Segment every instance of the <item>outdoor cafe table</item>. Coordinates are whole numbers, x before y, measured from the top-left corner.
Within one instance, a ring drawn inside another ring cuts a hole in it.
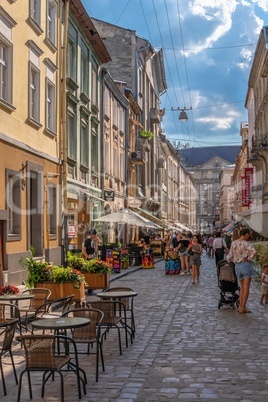
[[[134,291],[118,291],[114,291],[110,290],[112,291],[103,292],[96,294],[96,296],[102,299],[113,300],[117,300],[121,302],[123,298],[130,298],[134,297],[138,295],[138,293]],[[131,327],[127,325],[127,326],[131,331],[131,335],[134,339],[134,331],[135,333],[134,324],[134,313],[132,309],[131,310],[131,316],[132,314],[131,323]]]
[[[1,301],[8,302],[11,304],[11,319],[12,318],[16,317],[16,311],[12,305],[14,305],[15,304],[18,308],[19,302],[19,301],[31,299],[35,297],[35,295],[33,294],[6,294],[4,295],[0,295],[0,303],[1,305]],[[20,323],[19,325],[19,329],[21,329],[20,327],[23,327],[27,330],[26,327],[25,327]]]
[[[91,321],[90,319],[82,317],[59,317],[55,318],[45,318],[34,320],[31,324],[33,329],[48,330],[55,330],[58,334],[65,330],[70,329],[82,327],[88,325]],[[85,388],[86,381],[86,374],[83,369],[72,362],[71,366],[75,368],[76,372],[82,372],[84,376],[84,380],[79,374],[79,376]],[[60,354],[60,343],[58,339],[58,354]],[[67,345],[65,342],[65,352],[67,349]],[[79,389],[79,396],[81,392]],[[77,363],[78,365],[78,360]]]
[[[31,324],[34,329],[50,330],[54,330],[58,332],[68,329],[77,328],[85,326],[89,324],[91,320],[87,318],[81,317],[58,317],[56,318],[44,318],[32,321]]]

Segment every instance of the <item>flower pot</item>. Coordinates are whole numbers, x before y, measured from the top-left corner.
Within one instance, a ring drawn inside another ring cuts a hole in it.
[[[55,299],[67,296],[74,294],[74,296],[73,300],[76,302],[81,302],[85,297],[85,290],[84,283],[80,283],[80,288],[78,289],[75,288],[74,283],[71,282],[67,283],[43,282],[45,283],[40,284],[36,284],[35,287],[40,287],[47,288],[51,291],[51,295],[49,299],[50,300],[55,300]]]
[[[84,276],[87,284],[86,287],[90,289],[105,289],[109,287],[110,279],[110,273],[105,273],[101,274],[95,273],[83,273]]]

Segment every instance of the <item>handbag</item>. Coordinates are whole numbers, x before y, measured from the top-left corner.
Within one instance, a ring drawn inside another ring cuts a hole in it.
[[[189,256],[193,255],[193,250],[191,249],[188,250],[188,255],[191,255]]]

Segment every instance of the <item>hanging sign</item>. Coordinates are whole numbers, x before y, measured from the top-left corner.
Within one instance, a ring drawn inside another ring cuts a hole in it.
[[[113,202],[114,200],[114,191],[108,190],[104,190],[104,200],[106,201]]]

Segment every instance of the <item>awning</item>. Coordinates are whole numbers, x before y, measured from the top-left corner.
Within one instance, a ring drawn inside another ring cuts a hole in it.
[[[230,232],[234,230],[240,223],[240,221],[233,221],[223,228],[223,231],[226,232]]]
[[[166,225],[163,221],[147,211],[142,209],[143,208],[130,208],[140,215],[143,216],[156,224],[162,229],[166,227]]]
[[[268,238],[268,204],[264,204],[259,206],[255,208],[247,209],[249,210],[237,214],[239,218],[243,218],[247,225],[256,232],[267,238]]]
[[[174,225],[179,229],[184,231],[188,231],[192,232],[192,230],[179,222],[174,222],[173,226]]]

